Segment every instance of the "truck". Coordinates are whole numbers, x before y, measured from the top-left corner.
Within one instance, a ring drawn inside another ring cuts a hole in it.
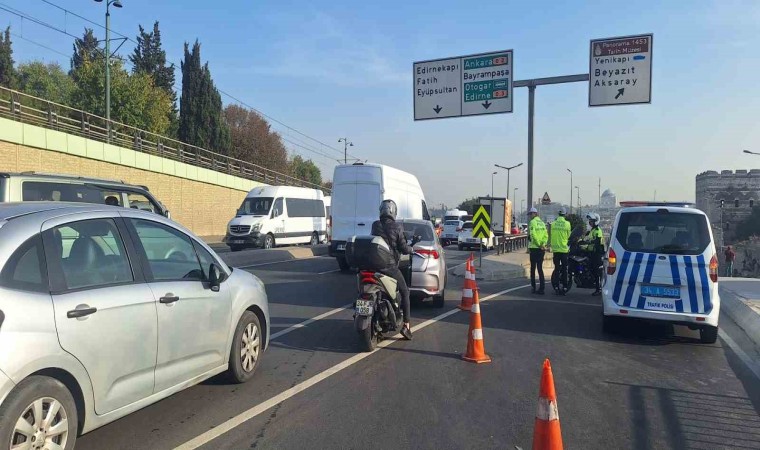
[[[476,205],[476,210],[472,212],[474,214],[479,206],[480,205],[484,205],[491,218],[491,228],[495,236],[510,234],[512,222],[512,205],[511,201],[505,198],[489,197],[479,197],[479,205]]]

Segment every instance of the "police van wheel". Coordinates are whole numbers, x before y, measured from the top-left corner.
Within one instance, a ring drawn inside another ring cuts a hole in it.
[[[615,333],[617,326],[617,317],[603,315],[603,322],[602,327],[604,333],[611,334]]]
[[[707,344],[712,344],[716,342],[718,334],[718,327],[706,326],[700,329],[700,342]]]

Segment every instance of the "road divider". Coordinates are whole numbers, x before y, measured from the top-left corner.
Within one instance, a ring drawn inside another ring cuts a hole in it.
[[[300,383],[237,415],[190,440],[176,447],[175,450],[191,450],[199,448],[270,409],[349,367],[374,354],[381,349],[393,344],[402,336],[398,334],[392,338],[384,340],[378,344],[375,351],[359,353]],[[417,332],[462,310],[455,308],[446,312],[413,327],[412,331]],[[483,302],[511,292],[529,287],[531,285],[522,285],[492,294],[481,300]],[[342,307],[321,315],[321,319],[330,313],[335,314],[346,307]],[[288,329],[272,335],[272,340],[276,334],[281,337]],[[317,316],[309,321],[318,321]]]

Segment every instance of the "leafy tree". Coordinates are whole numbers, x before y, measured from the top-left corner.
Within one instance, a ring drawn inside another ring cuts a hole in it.
[[[753,207],[750,216],[741,222],[737,224],[735,234],[734,241],[740,241],[745,240],[752,236],[760,235],[760,207]]]
[[[76,86],[72,79],[61,67],[58,63],[50,63],[46,64],[39,61],[34,61],[28,63],[22,64],[17,68],[19,89],[27,94],[57,103],[65,105],[71,105],[72,101],[72,97]]]
[[[145,31],[143,27],[139,26],[140,33],[137,37],[137,45],[132,54],[129,58],[133,65],[133,73],[145,73],[152,77],[155,85],[163,90],[170,96],[173,106],[173,112],[176,117],[176,104],[177,96],[174,90],[175,76],[174,65],[167,65],[166,52],[162,49],[161,38],[158,20],[153,24],[153,30],[149,33]]]
[[[459,204],[456,208],[460,210],[467,211],[468,213],[469,214],[473,214],[475,210],[475,206],[479,204],[479,200],[478,197],[472,197],[474,198],[467,199]]]
[[[295,155],[291,161],[291,172],[294,177],[315,184],[320,185],[322,184],[321,171],[311,160],[305,160],[299,155]]]
[[[231,143],[229,156],[263,166],[282,173],[287,173],[289,169],[288,155],[279,135],[271,130],[269,123],[257,113],[236,105],[228,105],[224,111],[225,120],[230,129]]]
[[[116,60],[112,63],[111,72],[111,115],[113,120],[138,128],[158,134],[165,134],[169,128],[172,105],[169,95],[163,90],[155,86],[151,77],[145,73],[130,74],[124,69],[120,61]],[[105,88],[104,73],[105,69],[103,64],[85,59],[81,66],[74,72],[76,85],[72,98],[75,107],[101,116],[105,114],[105,99],[103,93]]]
[[[181,141],[204,148],[227,154],[230,147],[230,131],[224,120],[221,97],[212,80],[208,64],[201,65],[200,45],[197,39],[190,53],[188,43],[185,43],[185,49],[184,59],[181,63],[182,77],[182,93],[180,101],[180,116],[178,136]]]
[[[76,79],[76,71],[81,68],[85,61],[95,62],[96,61],[102,61],[104,64],[104,52],[99,46],[98,38],[97,40],[92,29],[86,28],[82,38],[76,38],[73,46],[74,52],[71,61],[71,70],[70,74]]]
[[[15,86],[15,77],[12,43],[10,33],[10,27],[9,25],[1,35],[0,33],[0,85],[11,88]]]

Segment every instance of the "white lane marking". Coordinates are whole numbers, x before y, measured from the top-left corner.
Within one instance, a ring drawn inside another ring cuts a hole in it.
[[[277,264],[284,263],[301,261],[314,259],[319,258],[326,258],[323,256],[310,256],[312,257],[299,258],[287,260],[283,260],[264,263],[260,263],[251,265],[239,266],[232,265],[232,267],[241,269],[245,269],[264,266]]]
[[[332,273],[339,272],[342,270],[340,269],[335,269],[333,270],[327,271],[318,273],[317,275],[322,275]]]
[[[312,323],[330,316],[338,313],[344,310],[349,307],[353,306],[353,302],[334,309],[299,323],[291,326],[290,327],[280,331],[272,334],[270,338],[270,341],[280,337],[293,331],[297,329],[303,328]]]
[[[398,334],[391,339],[387,339],[379,343],[375,351],[367,353],[359,353],[334,366],[251,408],[175,448],[175,450],[192,450],[204,445],[248,421],[280,403],[291,398],[301,392],[370,356],[380,349],[395,343],[400,336]],[[412,331],[416,332],[432,324],[461,311],[457,307],[447,312],[412,327]],[[526,288],[531,285],[525,285],[507,289],[488,296],[480,300],[482,302],[517,290]]]
[[[720,337],[748,368],[759,380],[760,378],[760,365],[746,354],[740,347],[724,330],[719,328],[718,333]]]
[[[561,304],[566,305],[574,305],[596,307],[602,307],[602,305],[600,304],[584,303],[568,301],[556,300],[549,299],[529,298],[515,298],[513,299],[509,299],[504,301],[515,302],[521,301],[528,302],[553,303]]]
[[[270,328],[285,328],[289,327],[302,328],[303,326],[301,323],[297,324],[292,324],[294,325],[288,324],[274,324],[274,323],[270,325]]]
[[[462,266],[466,264],[466,262],[465,262],[449,268],[448,267],[447,272],[453,270],[458,267]]]

